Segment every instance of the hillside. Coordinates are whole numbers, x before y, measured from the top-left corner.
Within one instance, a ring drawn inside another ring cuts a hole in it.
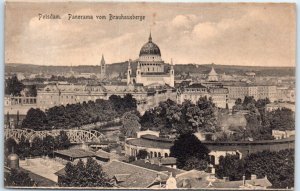
[[[221,65],[213,65],[217,73],[222,74],[225,72],[227,74],[236,74],[243,75],[247,72],[255,72],[257,76],[295,76],[295,67],[267,67],[245,66]],[[71,67],[69,66],[45,66],[26,64],[15,64],[9,63],[11,64],[6,64],[5,69],[5,73],[13,73],[22,72],[27,74],[36,73],[44,73],[50,74],[65,73],[70,71]],[[205,74],[209,72],[211,68],[212,64],[204,64],[200,65],[196,64],[176,64],[174,67],[176,74],[187,73],[199,73]],[[124,75],[127,72],[128,62],[122,62],[120,63],[108,64],[107,69],[108,73],[116,73]],[[94,66],[88,65],[86,66],[73,66],[72,69],[74,72],[83,73],[95,73],[100,72],[100,66]],[[135,71],[137,66],[137,62],[133,62],[131,65],[133,71]]]

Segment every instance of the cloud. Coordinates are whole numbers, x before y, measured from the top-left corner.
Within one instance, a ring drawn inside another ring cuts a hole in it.
[[[189,15],[177,15],[171,22],[171,23],[174,27],[179,28],[182,30],[191,28],[197,19],[197,16],[192,14],[187,14]]]
[[[296,18],[291,8],[282,6],[260,6],[233,8],[229,11],[220,5],[215,5],[207,7],[194,4],[185,9],[174,7],[171,12],[159,7],[145,10],[146,20],[142,22],[135,22],[123,21],[113,22],[92,20],[88,21],[76,20],[70,21],[66,19],[58,20],[38,20],[37,14],[22,22],[22,31],[6,39],[5,55],[7,61],[39,64],[70,65],[98,64],[103,53],[108,63],[121,62],[130,58],[134,59],[138,57],[139,50],[148,39],[149,29],[153,22],[151,18],[155,13],[155,25],[151,27],[153,40],[161,49],[162,57],[166,62],[173,58],[178,63],[198,63],[202,64],[214,62],[220,64],[288,65],[295,65],[295,24],[292,20]],[[64,11],[64,18],[69,13],[81,15],[91,14],[96,15],[102,10],[101,14],[107,14],[103,11],[112,11],[120,12],[120,10],[107,9],[77,8],[73,10]],[[121,13],[126,14],[128,10],[123,9]],[[130,14],[135,13],[132,7]],[[13,29],[15,25],[9,25]]]

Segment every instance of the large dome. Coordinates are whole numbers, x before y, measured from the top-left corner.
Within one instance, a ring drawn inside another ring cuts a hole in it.
[[[152,38],[150,33],[149,40],[146,44],[143,45],[143,46],[140,51],[140,52],[139,56],[150,55],[154,55],[161,56],[161,53],[159,48],[156,44],[152,42]]]

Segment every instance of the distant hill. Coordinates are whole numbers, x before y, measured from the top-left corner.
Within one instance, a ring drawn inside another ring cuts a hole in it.
[[[295,67],[268,67],[246,66],[222,65],[214,65],[216,72],[220,74],[226,73],[227,74],[232,74],[243,75],[247,72],[255,72],[257,76],[295,76]],[[11,64],[6,64],[5,69],[5,73],[13,73],[22,72],[27,74],[36,73],[59,74],[69,72],[71,68],[70,66],[44,66],[28,64],[17,64],[9,63]],[[212,64],[176,64],[174,67],[176,74],[187,73],[192,73],[207,74],[211,69]],[[116,73],[124,75],[127,71],[128,63],[126,60],[126,62],[107,64],[107,69],[108,73]],[[83,73],[95,73],[100,72],[100,66],[94,66],[88,65],[86,66],[73,66],[72,69],[74,72]],[[132,62],[131,65],[133,71],[135,71],[137,66],[137,62]],[[166,67],[169,67],[168,63]]]

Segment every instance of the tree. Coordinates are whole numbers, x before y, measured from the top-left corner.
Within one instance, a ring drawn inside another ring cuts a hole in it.
[[[187,160],[184,167],[183,166],[183,170],[190,170],[195,169],[201,171],[202,171],[206,170],[208,166],[208,162],[207,160],[199,159],[195,157],[192,157],[188,159]]]
[[[71,144],[68,136],[65,131],[60,131],[60,133],[56,138],[55,136],[55,141],[57,149],[67,149],[70,145]]]
[[[170,149],[170,155],[171,157],[175,157],[177,160],[177,167],[179,168],[183,168],[186,166],[188,166],[187,162],[190,158],[194,157],[200,160],[204,160],[208,161],[209,159],[208,155],[209,151],[194,134],[183,134],[179,136],[177,140],[175,140],[174,144]]]
[[[31,150],[30,150],[32,155],[35,156],[42,156],[44,153],[44,147],[42,139],[38,138],[40,137],[35,137],[32,141],[32,145]]]
[[[18,145],[17,148],[17,154],[18,154],[20,158],[24,158],[29,156],[30,154],[30,150],[31,150],[29,141],[25,138],[26,137],[22,135]]]
[[[86,164],[83,163],[80,159],[76,165],[75,165],[69,162],[66,164],[65,169],[65,175],[60,178],[59,183],[58,181],[59,186],[68,187],[112,187],[112,184],[111,184],[109,179],[105,172],[102,170],[102,166],[95,161],[95,160],[90,157],[87,160]]]
[[[11,169],[11,172],[5,174],[4,184],[7,186],[19,186],[30,187],[34,186],[35,182],[29,177],[29,174],[20,170],[15,169]]]
[[[19,81],[16,75],[11,76],[13,77],[7,79],[6,82],[5,90],[5,94],[10,95],[17,96],[21,96],[21,92],[24,88],[25,87],[24,84]]]
[[[216,170],[216,174],[218,178],[228,177],[230,181],[241,180],[243,175],[245,174],[244,163],[244,161],[239,159],[239,156],[237,155],[226,155],[225,157],[223,156],[220,157],[219,161],[219,165],[217,165]]]
[[[121,131],[125,136],[130,137],[134,137],[138,131],[139,131],[141,126],[139,122],[140,120],[140,118],[133,112],[126,112],[122,117],[122,119],[121,119],[123,127],[122,127]]]
[[[200,98],[197,103],[196,106],[190,107],[187,110],[186,116],[187,114],[189,124],[193,127],[194,131],[211,132],[216,132],[220,130],[217,126],[217,122],[215,112],[216,112],[216,108],[211,98],[209,99],[208,100],[206,96]]]
[[[262,178],[267,176],[271,183],[273,188],[285,188],[290,187],[288,188],[294,187],[294,177],[295,159],[294,155],[295,151],[294,149],[285,149],[287,150],[282,150],[278,152],[274,152],[268,151],[259,152],[248,155],[245,159],[245,169],[246,175],[250,176],[251,174],[255,174],[258,178]]]
[[[32,109],[29,109],[25,118],[22,123],[22,128],[25,128],[35,130],[45,130],[45,125],[47,121],[46,115],[45,114],[42,110],[38,109],[30,108]]]
[[[17,145],[16,141],[12,138],[8,138],[5,142],[5,151],[6,155],[7,155],[15,151],[17,146]]]
[[[49,156],[53,156],[53,153],[54,149],[58,146],[56,145],[55,144],[55,138],[53,136],[47,135],[43,140],[44,154]]]
[[[32,97],[36,97],[37,95],[37,90],[36,85],[31,85],[29,86],[28,87],[28,95],[26,96]]]
[[[278,109],[273,111],[269,113],[270,125],[271,129],[282,130],[294,130],[295,128],[295,115],[293,111],[289,109],[285,108],[281,108],[283,109]]]

